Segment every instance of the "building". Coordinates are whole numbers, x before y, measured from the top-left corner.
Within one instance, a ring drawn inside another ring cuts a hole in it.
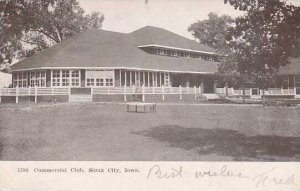
[[[216,74],[219,65],[218,56],[213,49],[169,31],[155,27],[147,26],[127,34],[95,29],[80,33],[31,57],[25,59],[11,66],[13,88],[0,91],[0,96],[14,100],[18,102],[19,97],[30,99],[34,96],[34,101],[57,99],[65,101],[113,101],[128,100],[128,96],[136,95],[142,95],[142,101],[149,100],[155,101],[168,99],[175,96],[177,100],[187,100],[196,99],[202,96],[213,98],[218,98],[215,94],[224,95],[226,91],[232,96],[242,96],[242,90],[230,88],[229,92],[223,88],[217,88]],[[265,96],[285,96],[293,98],[300,97],[300,64],[299,59],[291,59],[291,64],[281,68],[276,82],[270,82],[270,88],[265,92]],[[254,87],[246,90],[246,95],[255,98],[261,98],[262,91]]]
[[[76,35],[68,39],[29,58],[23,60],[12,66],[13,84],[14,87],[64,87],[79,88],[102,87],[131,87],[133,86],[140,87],[144,84],[145,87],[177,87],[182,86],[197,87],[201,86],[205,93],[214,93],[214,75],[218,68],[218,58],[212,49],[197,42],[178,35],[169,31],[159,28],[148,26],[127,34],[101,30],[90,30]]]

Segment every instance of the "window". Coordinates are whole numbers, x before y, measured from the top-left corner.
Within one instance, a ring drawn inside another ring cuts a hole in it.
[[[104,86],[104,79],[101,79],[97,78],[96,81],[96,86]]]
[[[92,78],[88,78],[87,81],[87,86],[94,86],[94,79]]]
[[[46,85],[46,72],[44,71],[38,71],[34,72],[30,72],[30,86],[33,87],[37,86],[38,87],[45,87]]]
[[[69,76],[70,78],[69,70],[62,70],[62,86],[69,86]]]
[[[162,49],[157,49],[157,53],[158,55],[162,55]]]
[[[16,86],[21,87],[27,87],[27,73],[25,72],[21,72],[13,74],[13,86],[16,87]]]
[[[106,81],[106,86],[113,86],[113,79],[111,78],[107,78]]]
[[[167,87],[171,86],[170,85],[170,78],[169,73],[165,73],[164,76],[164,85]]]
[[[74,86],[80,86],[80,77],[79,70],[73,70],[75,71],[71,71],[71,85]]]
[[[52,86],[60,86],[60,70],[53,70],[52,73]]]

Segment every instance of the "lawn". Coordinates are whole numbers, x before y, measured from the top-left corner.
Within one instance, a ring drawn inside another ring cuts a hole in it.
[[[181,161],[300,161],[300,108],[265,108],[261,106],[225,105],[199,105],[157,105],[157,113],[131,113],[125,112],[125,104],[58,104],[54,105],[44,104],[36,106],[30,105],[23,105],[19,106],[9,105],[0,105],[0,160],[100,160]]]

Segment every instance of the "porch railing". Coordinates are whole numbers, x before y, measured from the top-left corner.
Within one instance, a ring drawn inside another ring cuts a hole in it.
[[[165,87],[164,86],[160,87],[146,87],[142,86],[140,87],[133,86],[129,87],[91,87],[91,93],[92,95],[103,94],[201,94],[202,92],[201,87]],[[0,96],[31,96],[38,95],[36,96],[43,95],[67,95],[71,94],[71,88],[69,87],[31,87],[25,88],[18,87],[14,88],[6,88],[0,89]]]
[[[266,90],[265,90],[264,94],[267,95],[296,95],[296,88],[285,89],[281,88],[270,88]],[[245,90],[245,94],[246,96],[255,97],[261,97],[262,94],[263,96],[263,90],[261,90],[257,88],[248,88],[246,89]],[[243,90],[241,89],[228,88],[228,95],[231,96],[242,96],[243,94]],[[226,95],[226,89],[225,87],[223,88],[216,88],[216,94],[222,95]]]

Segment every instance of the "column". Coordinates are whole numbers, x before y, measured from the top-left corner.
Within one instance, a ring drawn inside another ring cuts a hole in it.
[[[125,69],[124,71],[125,83],[124,85],[126,88],[127,84],[127,71]]]
[[[160,81],[159,86],[162,87],[162,80],[161,82],[162,78],[162,74],[163,73],[159,72],[159,77]]]
[[[152,85],[154,88],[154,72],[152,72]]]
[[[119,87],[123,86],[122,85],[122,82],[121,69],[119,71],[119,84],[120,82]]]
[[[148,76],[147,74],[148,80],[148,87],[150,87],[150,79],[149,81],[150,77],[150,72],[148,70]]]
[[[132,71],[129,71],[130,79],[130,88],[132,85]]]
[[[145,86],[145,71],[143,71],[143,83]]]

